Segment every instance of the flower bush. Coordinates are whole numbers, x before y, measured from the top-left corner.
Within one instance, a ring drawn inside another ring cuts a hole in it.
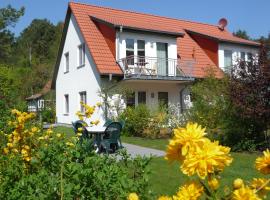
[[[174,129],[174,137],[170,140],[165,157],[169,162],[177,161],[180,165],[179,169],[182,173],[190,177],[190,181],[180,187],[176,194],[171,197],[169,196],[162,196],[157,199],[162,200],[186,200],[209,199],[252,200],[256,200],[267,199],[267,194],[270,190],[270,181],[269,176],[264,178],[254,178],[249,182],[245,182],[239,178],[234,181],[233,184],[232,191],[228,188],[224,188],[224,191],[218,192],[220,189],[221,173],[223,172],[224,168],[230,166],[233,160],[230,154],[230,148],[221,145],[216,141],[212,141],[206,137],[205,129],[196,123],[187,123],[186,127]],[[255,162],[255,166],[258,171],[265,175],[270,175],[270,154],[269,150],[266,150],[261,157],[258,157]]]
[[[99,155],[93,152],[91,148],[91,141],[85,140],[78,142],[78,136],[71,137],[63,133],[58,133],[51,129],[44,130],[35,124],[35,115],[31,113],[21,112],[17,110],[12,110],[12,119],[7,125],[10,132],[0,131],[0,199],[125,199],[129,192],[140,193],[142,199],[148,199],[149,192],[148,187],[148,165],[150,158],[139,157],[131,158],[124,150],[114,155]]]

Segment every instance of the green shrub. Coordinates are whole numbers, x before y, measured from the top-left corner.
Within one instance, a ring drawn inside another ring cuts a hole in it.
[[[149,199],[150,193],[148,190],[148,165],[151,158],[141,157],[131,158],[124,150],[115,155],[99,155],[93,152],[91,148],[91,141],[86,140],[78,144],[78,137],[69,137],[62,133],[55,133],[50,130],[44,131],[34,127],[29,119],[34,115],[27,115],[14,110],[13,113],[17,114],[17,119],[9,123],[14,131],[0,134],[1,143],[0,144],[0,193],[1,199],[102,199],[126,199],[129,193],[134,192],[141,194],[140,199]],[[22,151],[27,149],[27,153]],[[26,157],[31,159],[25,159]]]
[[[150,111],[147,107],[147,106],[142,104],[135,107],[127,107],[124,111],[120,116],[119,118],[125,120],[125,126],[123,132],[124,134],[128,135],[137,136],[141,136],[143,135],[143,131],[148,125],[150,121],[151,117]]]
[[[45,109],[41,111],[42,121],[45,122],[50,123],[54,123],[55,121],[55,110],[48,108],[46,109]]]

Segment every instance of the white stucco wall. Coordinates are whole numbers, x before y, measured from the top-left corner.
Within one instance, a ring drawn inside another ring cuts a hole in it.
[[[237,60],[241,58],[241,52],[245,52],[245,58],[247,61],[248,57],[247,53],[253,53],[251,54],[256,55],[258,52],[258,48],[244,45],[231,44],[227,43],[220,43],[219,45],[218,54],[219,66],[223,71],[224,69],[224,50],[228,50],[232,51],[232,59],[233,65],[236,64]]]
[[[100,85],[101,81],[100,76],[93,61],[93,59],[86,44],[85,47],[85,65],[78,68],[78,46],[85,42],[78,27],[77,23],[73,15],[71,15],[70,21],[67,32],[66,39],[63,49],[63,53],[61,59],[58,73],[56,81],[56,115],[58,123],[64,123],[69,124],[73,121],[78,119],[75,114],[80,108],[80,99],[79,92],[86,91],[87,97],[87,103],[92,105],[100,101],[100,98],[97,93],[100,89]],[[64,94],[69,94],[69,112],[67,115],[65,112]],[[64,54],[69,52],[69,72],[65,74],[65,58]],[[99,110],[93,117],[94,120],[99,119],[102,115],[102,110]]]

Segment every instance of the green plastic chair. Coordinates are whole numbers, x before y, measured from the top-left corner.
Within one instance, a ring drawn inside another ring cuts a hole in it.
[[[105,148],[106,153],[113,153],[121,147],[122,146],[121,142],[119,145],[121,131],[122,129],[122,125],[118,122],[113,122],[109,124],[105,130],[105,133],[103,138],[101,142],[101,146],[104,150]]]

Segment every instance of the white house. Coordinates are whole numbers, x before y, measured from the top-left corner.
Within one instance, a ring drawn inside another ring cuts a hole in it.
[[[213,25],[145,14],[71,2],[68,7],[61,43],[55,68],[52,87],[56,90],[56,113],[58,122],[68,124],[77,119],[75,112],[81,109],[80,101],[92,104],[102,101],[98,94],[103,84],[113,81],[134,91],[134,95],[124,101],[127,105],[143,103],[151,107],[156,107],[160,102],[180,105],[181,110],[186,109],[190,103],[188,87],[195,79],[206,77],[207,69],[212,68],[217,77],[221,77],[224,71],[233,65],[237,59],[248,59],[248,55],[257,53],[259,44],[255,42],[236,37],[227,31],[224,24]],[[104,110],[100,109],[93,118],[103,119]]]

